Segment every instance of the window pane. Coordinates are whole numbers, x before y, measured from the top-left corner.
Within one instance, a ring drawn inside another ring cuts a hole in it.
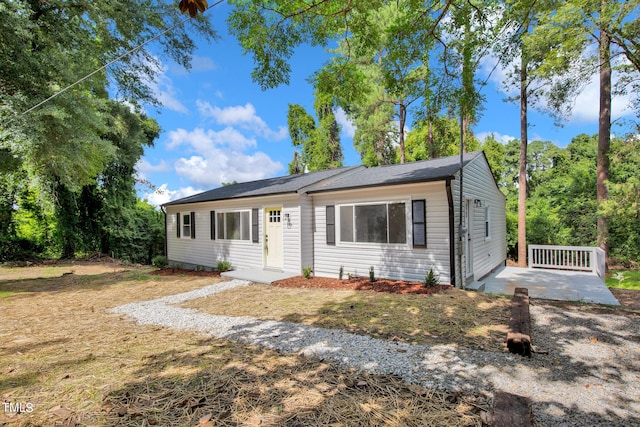
[[[242,229],[241,230],[241,239],[244,240],[250,240],[250,215],[249,211],[242,211],[241,214]]]
[[[413,238],[414,246],[426,246],[426,241],[425,224],[423,223],[414,223],[413,226],[413,234],[414,232]]]
[[[226,212],[225,215],[225,233],[226,239],[233,240],[240,240],[240,212]]]
[[[353,242],[353,206],[340,206],[340,241],[345,242]]]
[[[405,204],[403,203],[388,204],[389,224],[389,243],[406,243],[406,225]]]
[[[224,213],[217,213],[216,223],[217,231],[217,235],[218,239],[225,239],[226,237],[224,231]]]
[[[365,205],[363,206],[355,206],[356,240],[358,242],[387,243],[387,212],[386,205]]]
[[[182,216],[183,220],[183,225],[182,236],[185,237],[190,237],[190,231],[191,227],[190,225],[191,219],[190,214],[186,214]]]

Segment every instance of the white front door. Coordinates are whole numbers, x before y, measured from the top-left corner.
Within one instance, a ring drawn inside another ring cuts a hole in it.
[[[282,207],[277,208],[265,208],[265,231],[264,242],[265,266],[269,268],[283,269],[283,242],[282,219]]]
[[[466,273],[465,277],[470,278],[473,274],[473,243],[472,239],[473,233],[473,207],[474,209],[473,201],[467,198],[466,203],[466,228],[467,232],[465,237],[466,239],[465,255],[466,261]]]

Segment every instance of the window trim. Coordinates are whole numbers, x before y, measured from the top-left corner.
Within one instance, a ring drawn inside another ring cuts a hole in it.
[[[411,199],[411,227],[412,247],[416,249],[428,249],[427,232],[427,203],[426,199]],[[424,227],[424,236],[420,236],[424,238],[424,245],[418,244],[415,243],[415,235],[416,237],[415,228],[416,224],[422,224]],[[414,207],[416,203],[422,203],[423,207],[423,213],[422,217],[417,220],[414,217]]]
[[[195,226],[195,212],[191,211],[179,211],[178,214],[178,238],[183,239],[195,239],[194,224]],[[189,233],[187,236],[184,232],[184,228],[185,226],[184,221],[185,217],[189,218],[189,224],[187,225],[189,228]]]
[[[243,208],[241,209],[223,209],[215,211],[216,218],[215,221],[216,227],[215,236],[217,241],[236,242],[241,242],[244,244],[253,244],[254,242],[252,218],[253,214],[253,208]],[[242,213],[248,213],[248,222],[249,220],[248,230],[249,234],[248,239],[230,239],[226,237],[226,213],[240,213],[240,224],[239,226],[240,236],[242,236]],[[218,216],[220,213],[223,217],[223,221],[219,221]],[[217,227],[221,226],[223,233],[220,233]]]
[[[350,246],[354,245],[361,246],[374,246],[388,248],[395,248],[410,249],[411,247],[409,232],[411,223],[407,223],[411,213],[406,210],[411,203],[410,199],[389,199],[387,200],[374,200],[335,204],[335,241],[334,245],[345,246]],[[356,240],[356,227],[355,216],[356,206],[373,206],[375,205],[385,205],[387,217],[387,242],[361,242]],[[389,243],[389,235],[390,231],[389,222],[389,206],[395,204],[404,204],[405,228],[405,243]],[[342,220],[341,211],[343,206],[352,206],[352,222],[353,241],[343,241],[341,233],[341,224]]]

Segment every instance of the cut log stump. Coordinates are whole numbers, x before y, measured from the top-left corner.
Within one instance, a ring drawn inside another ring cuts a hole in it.
[[[513,353],[531,357],[530,318],[528,288],[516,288],[514,294],[512,301],[512,306],[511,315],[509,323],[509,330],[507,336],[507,344],[508,350]]]
[[[531,403],[529,399],[522,396],[512,394],[500,391],[497,391],[494,399],[493,412],[486,417],[485,424],[494,427],[531,427],[533,424],[533,419]]]

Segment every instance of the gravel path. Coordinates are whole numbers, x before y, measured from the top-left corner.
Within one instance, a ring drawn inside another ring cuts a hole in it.
[[[377,339],[338,330],[325,329],[285,322],[265,321],[250,317],[218,316],[175,306],[183,302],[216,294],[225,290],[250,284],[246,281],[232,280],[184,293],[149,301],[118,306],[112,310],[132,317],[142,324],[160,325],[176,329],[195,330],[208,335],[257,345],[287,353],[296,353],[319,357],[379,374],[397,374],[406,381],[445,391],[462,391],[470,393],[491,393],[497,389],[529,397],[533,402],[535,424],[540,426],[633,425],[640,426],[640,326],[636,320],[620,316],[570,312],[553,306],[531,305],[532,339],[536,347],[550,350],[548,355],[536,354],[530,359],[510,354],[461,349],[451,345],[425,346]]]

